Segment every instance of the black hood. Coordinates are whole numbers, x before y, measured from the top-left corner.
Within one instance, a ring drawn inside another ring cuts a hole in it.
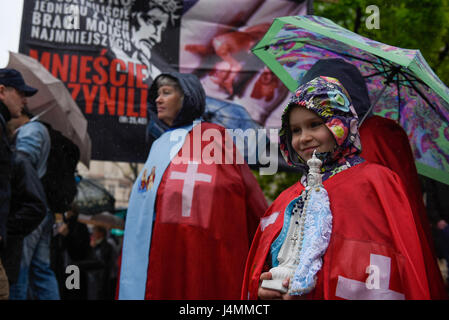
[[[310,69],[301,80],[299,86],[310,81],[319,76],[325,76],[337,78],[348,92],[358,116],[360,120],[370,108],[370,101],[365,81],[358,68],[350,63],[345,61],[342,59],[323,59],[317,61]]]
[[[196,119],[201,117],[205,111],[206,101],[206,95],[201,83],[196,75],[190,74],[174,72],[169,72],[167,73],[163,73],[155,78],[149,90],[148,101],[149,105],[148,107],[150,112],[148,113],[150,117],[157,116],[157,110],[155,101],[157,97],[157,80],[161,75],[169,76],[177,80],[184,94],[184,98],[182,107],[170,128],[174,128],[190,124]],[[160,121],[157,122],[165,129],[168,129],[168,126]]]

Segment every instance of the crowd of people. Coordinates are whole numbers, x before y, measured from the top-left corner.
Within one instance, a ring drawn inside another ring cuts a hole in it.
[[[37,93],[37,89],[27,85],[19,71],[6,68],[0,70],[0,132],[1,136],[0,169],[0,295],[0,299],[21,300],[33,299],[42,300],[79,299],[110,299],[114,298],[117,248],[109,240],[109,231],[101,227],[94,227],[91,232],[86,225],[77,221],[78,213],[75,203],[63,213],[63,223],[56,224],[55,218],[58,213],[51,210],[49,204],[53,196],[45,189],[42,180],[46,173],[51,143],[50,135],[46,126],[39,121],[31,121],[33,116],[26,106],[27,98]],[[65,270],[68,265],[77,265],[80,269],[82,285],[76,292],[66,290],[65,281],[66,277]]]
[[[425,202],[406,134],[395,122],[370,114],[370,103],[364,79],[356,67],[340,59],[319,60],[307,73],[285,108],[279,133],[280,150],[287,163],[301,171],[301,179],[286,190],[269,206],[253,173],[245,162],[227,161],[239,157],[238,148],[226,144],[226,129],[219,125],[202,120],[207,97],[199,79],[193,74],[163,73],[155,78],[148,92],[149,108],[168,129],[152,144],[147,160],[132,189],[127,212],[123,239],[112,238],[107,230],[98,226],[90,228],[78,220],[79,210],[74,203],[62,214],[61,221],[55,221],[55,213],[47,205],[50,194],[46,194],[40,180],[45,173],[50,147],[49,133],[43,123],[29,120],[32,116],[26,108],[26,98],[35,94],[37,90],[27,85],[19,72],[13,69],[0,69],[0,125],[1,129],[0,178],[0,298],[13,300],[34,299],[52,300],[63,299],[287,299],[447,299],[446,289],[436,258],[447,258],[447,223],[444,216],[435,217],[433,207],[440,203],[435,192],[429,192]],[[75,265],[80,271],[80,283],[76,291],[66,286],[66,266]],[[431,226],[442,240],[436,251]],[[433,205],[431,223],[425,206]]]

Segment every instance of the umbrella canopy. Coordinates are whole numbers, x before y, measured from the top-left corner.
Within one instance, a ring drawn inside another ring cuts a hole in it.
[[[28,108],[38,119],[48,123],[55,129],[58,130],[65,136],[75,143],[80,148],[80,159],[88,168],[91,155],[91,140],[87,131],[87,121],[76,103],[62,81],[53,76],[46,68],[35,59],[19,53],[10,52],[9,59],[8,68],[14,68],[21,72],[27,84],[38,89],[38,93],[27,99],[28,103]]]
[[[364,76],[372,103],[373,113],[398,121],[407,133],[414,153],[418,172],[439,181],[449,184],[449,90],[435,74],[422,56],[419,50],[401,49],[363,37],[340,26],[325,18],[314,16],[280,17],[274,20],[270,28],[262,39],[252,50],[283,82],[291,92],[295,91],[300,80],[317,60],[329,58],[341,58],[355,65]]]
[[[78,208],[80,213],[86,215],[93,215],[105,211],[114,212],[115,200],[114,196],[101,185],[97,183],[92,180],[85,178],[81,178],[77,186],[77,194],[74,201]]]
[[[123,230],[124,228],[124,220],[106,211],[92,216],[90,215],[79,214],[78,218],[78,222],[79,221],[86,224],[94,225],[103,227],[107,229],[119,229]]]

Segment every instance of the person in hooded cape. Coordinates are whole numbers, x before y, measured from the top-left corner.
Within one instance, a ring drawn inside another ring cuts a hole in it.
[[[169,129],[153,142],[148,158],[133,187],[127,211],[117,293],[118,299],[239,299],[247,253],[260,218],[268,207],[266,200],[254,176],[245,161],[237,161],[238,152],[231,140],[227,139],[225,129],[219,125],[199,121],[205,109],[205,93],[197,76],[173,72],[160,74],[149,89],[149,104],[152,111]],[[232,162],[224,158],[230,155],[237,158]]]
[[[310,299],[430,299],[430,295],[423,251],[411,208],[402,182],[396,173],[383,166],[367,161],[360,157],[361,147],[358,130],[358,118],[352,105],[349,95],[338,80],[328,77],[319,77],[299,87],[284,111],[280,133],[281,152],[289,164],[297,167],[304,173],[301,180],[283,192],[271,205],[261,220],[248,255],[241,297],[245,299],[288,299],[296,297]],[[298,251],[293,251],[298,257],[294,277],[284,280],[283,284],[289,291],[285,293],[260,287],[261,280],[272,279],[271,268],[279,266],[280,253],[290,239],[285,236],[299,207],[300,217],[306,217],[302,224],[301,240]],[[305,189],[308,182],[308,167],[301,154],[312,148],[318,150],[317,157],[322,160],[321,172],[322,188]],[[329,150],[320,150],[322,144],[313,131],[324,126],[330,131],[329,141],[333,139],[334,147]],[[315,121],[296,126],[298,109],[302,109],[314,115]],[[324,192],[326,196],[314,202],[314,193]],[[291,143],[297,134],[302,139],[299,145]]]
[[[413,154],[407,134],[404,130],[396,121],[372,114],[370,109],[371,105],[365,80],[356,66],[342,59],[336,59],[322,59],[317,61],[307,72],[301,80],[300,84],[306,83],[319,76],[333,77],[339,80],[349,94],[358,117],[362,119],[367,114],[366,119],[360,125],[359,132],[363,149],[360,156],[368,161],[383,165],[395,172],[402,180],[414,217],[418,233],[424,250],[426,265],[426,273],[429,280],[429,285],[432,299],[448,299],[443,279],[437,263],[437,259],[427,211],[425,207],[419,178]]]

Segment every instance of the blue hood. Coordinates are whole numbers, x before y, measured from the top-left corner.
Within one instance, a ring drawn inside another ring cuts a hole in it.
[[[157,97],[157,91],[158,89],[156,83],[158,78],[163,75],[169,76],[177,80],[184,93],[184,98],[183,105],[177,116],[170,127],[157,119],[149,119],[155,121],[165,130],[169,128],[174,128],[190,124],[196,119],[200,118],[204,114],[206,103],[206,95],[201,83],[196,75],[190,74],[174,72],[161,73],[157,78],[155,78],[149,90],[148,101],[149,117],[157,117],[157,110],[155,101]]]

